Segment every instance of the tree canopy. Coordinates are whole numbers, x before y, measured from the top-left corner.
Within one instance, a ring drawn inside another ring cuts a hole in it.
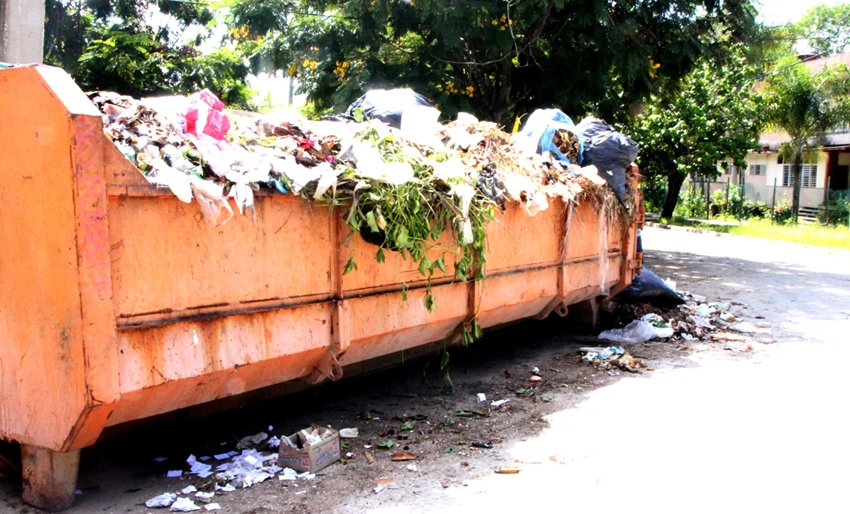
[[[185,93],[205,88],[211,89],[230,105],[247,107],[251,95],[244,81],[249,70],[242,56],[229,47],[205,54],[196,48],[210,33],[210,28],[214,23],[214,13],[205,2],[178,2],[170,0],[46,0],[46,13],[44,53],[46,62],[60,66],[69,71],[84,89],[107,89],[135,96],[169,93]],[[152,21],[155,14],[160,22]],[[189,32],[195,36],[187,39]]]
[[[814,52],[820,54],[833,54],[845,52],[850,44],[850,4],[841,4],[833,6],[818,5],[808,10],[796,25],[800,35],[807,39]]]
[[[633,107],[668,81],[678,81],[689,72],[700,57],[723,55],[731,41],[744,39],[753,25],[754,11],[749,0],[660,0],[648,3],[636,0],[612,2],[604,0],[477,0],[469,3],[452,0],[231,0],[232,25],[257,69],[265,66],[287,70],[297,77],[318,107],[340,109],[371,87],[410,87],[432,99],[449,116],[460,109],[503,122],[535,108],[556,106],[573,115],[589,111],[608,117]]]
[[[630,129],[633,138],[641,144],[640,163],[643,173],[652,179],[667,178],[667,195],[662,212],[663,218],[672,216],[682,184],[689,173],[713,179],[718,175],[717,163],[731,160],[735,165],[744,166],[747,153],[756,147],[762,126],[760,115],[761,97],[753,89],[755,69],[746,64],[744,56],[740,54],[722,64],[705,60],[683,80],[680,87],[665,94],[653,96],[641,114],[635,118]]]

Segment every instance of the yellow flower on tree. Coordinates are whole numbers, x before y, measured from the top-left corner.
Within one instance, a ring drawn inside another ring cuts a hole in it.
[[[660,63],[655,63],[653,59],[650,56],[649,59],[650,65],[649,69],[649,73],[650,77],[654,77],[655,75],[655,70],[661,67]]]

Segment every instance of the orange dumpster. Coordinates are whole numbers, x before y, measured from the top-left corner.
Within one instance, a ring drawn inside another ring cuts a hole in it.
[[[464,282],[448,276],[431,281],[438,308],[430,313],[425,307],[426,282],[412,262],[388,251],[385,263],[374,262],[374,247],[355,236],[343,257],[340,248],[350,229],[336,212],[314,207],[292,195],[257,195],[256,220],[241,216],[214,230],[207,227],[197,204],[184,204],[168,191],[153,187],[104,135],[101,114],[64,71],[40,65],[0,70],[0,267],[0,437],[21,443],[25,502],[55,511],[73,503],[80,449],[94,444],[104,428],[299,378],[314,382],[340,378],[344,367],[440,340],[457,341],[460,327],[475,317],[483,328],[557,312],[564,316],[569,305],[607,295],[628,285],[641,262],[636,250],[636,232],[643,222],[640,214],[625,223],[615,223],[588,201],[569,209],[560,200],[532,218],[512,204],[488,226],[487,279]],[[360,267],[358,271],[342,274],[351,251]]]

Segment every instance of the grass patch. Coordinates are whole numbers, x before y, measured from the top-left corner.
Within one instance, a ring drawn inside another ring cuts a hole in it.
[[[776,240],[829,248],[850,249],[850,229],[846,227],[828,227],[816,225],[776,225],[767,220],[752,219],[743,221],[737,224],[718,225],[702,221],[694,221],[679,217],[674,217],[670,219],[662,219],[660,223],[731,234]]]

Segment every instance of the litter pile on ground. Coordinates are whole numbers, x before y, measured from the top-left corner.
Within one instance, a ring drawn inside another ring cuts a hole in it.
[[[660,307],[647,302],[625,303],[618,297],[603,306],[612,317],[614,326],[626,324],[623,328],[616,328],[599,333],[600,339],[621,343],[641,343],[653,340],[686,341],[705,341],[735,338],[725,334],[729,332],[741,334],[752,334],[761,331],[761,327],[742,320],[739,313],[741,305],[730,301],[710,302],[703,296],[684,291],[674,292],[683,301],[681,305]],[[676,283],[669,281],[674,287]]]
[[[275,436],[270,437],[264,432],[241,438],[236,447],[242,451],[233,450],[219,454],[197,457],[191,454],[185,462],[188,469],[182,468],[168,471],[167,477],[189,479],[196,483],[157,496],[146,501],[146,506],[150,508],[168,508],[172,511],[190,512],[204,509],[208,511],[221,509],[220,505],[212,501],[238,489],[246,489],[276,476],[281,481],[312,480],[317,475],[309,472],[300,473],[288,467],[278,466],[279,455],[278,451],[282,438]]]
[[[621,346],[612,346],[608,347],[583,347],[578,350],[584,354],[582,360],[587,362],[593,365],[599,369],[611,370],[615,368],[634,373],[639,373],[642,368],[646,368],[647,364],[641,359],[634,357]]]

